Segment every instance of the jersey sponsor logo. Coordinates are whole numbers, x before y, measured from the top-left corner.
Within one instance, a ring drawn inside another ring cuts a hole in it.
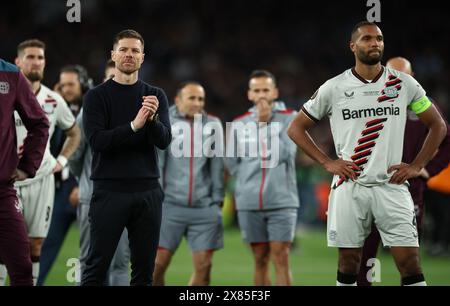
[[[399,107],[395,107],[392,105],[386,107],[370,108],[357,110],[343,109],[342,112],[343,118],[345,121],[353,119],[357,119],[374,117],[389,116],[399,116],[400,114],[400,109]]]
[[[346,98],[353,99],[355,96],[355,92],[354,91],[350,93],[344,92],[344,93],[346,97]]]
[[[7,82],[0,82],[0,94],[8,94],[10,89],[9,83]]]

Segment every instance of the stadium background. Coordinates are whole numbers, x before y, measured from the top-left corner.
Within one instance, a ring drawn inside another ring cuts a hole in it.
[[[52,87],[57,82],[60,68],[67,64],[80,64],[86,67],[97,84],[101,81],[106,60],[109,58],[113,35],[124,28],[133,28],[142,34],[146,42],[146,59],[140,75],[143,80],[165,89],[169,97],[174,97],[176,86],[183,80],[194,79],[204,84],[207,92],[207,110],[218,116],[225,122],[246,111],[251,106],[246,98],[247,78],[252,69],[261,68],[270,70],[277,76],[282,99],[292,108],[298,109],[324,81],[353,65],[353,56],[348,49],[349,34],[354,24],[366,18],[368,8],[365,0],[309,2],[280,0],[241,1],[173,0],[124,1],[114,0],[81,0],[81,23],[68,23],[66,19],[66,0],[17,0],[2,3],[0,14],[0,56],[9,61],[14,61],[17,43],[29,38],[39,38],[47,44],[47,65],[43,84]],[[385,59],[399,55],[409,58],[413,63],[417,78],[449,118],[449,67],[450,25],[447,21],[450,14],[440,1],[414,2],[381,0],[381,27],[384,33],[386,45]],[[299,191],[301,204],[298,236],[291,260],[295,284],[334,284],[336,265],[336,252],[326,248],[324,226],[327,187],[330,177],[299,153],[298,162]],[[227,226],[224,249],[215,256],[212,279],[212,285],[250,285],[252,281],[252,265],[250,252],[241,241],[233,219],[231,198],[229,196],[225,216]],[[450,255],[445,252],[439,256],[432,256],[432,246],[424,236],[423,266],[431,284],[450,284]],[[74,225],[48,280],[48,284],[66,285],[67,259],[78,255],[78,231]],[[168,273],[168,284],[186,284],[191,268],[189,253],[184,243],[176,255]],[[391,259],[382,252],[383,284],[398,285],[398,278]],[[333,145],[326,123],[321,123],[314,131],[321,146],[333,155]],[[436,221],[428,214],[430,229]],[[230,180],[228,190],[232,192],[233,184]],[[449,203],[432,203],[449,207]]]

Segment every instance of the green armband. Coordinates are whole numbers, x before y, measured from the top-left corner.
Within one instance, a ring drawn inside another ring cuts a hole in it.
[[[410,108],[414,113],[418,115],[424,112],[429,109],[432,105],[431,101],[427,98],[429,97],[424,96],[424,97],[417,101],[413,102],[410,104]]]

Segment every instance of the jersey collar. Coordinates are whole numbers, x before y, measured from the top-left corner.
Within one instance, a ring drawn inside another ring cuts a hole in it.
[[[370,82],[369,82],[362,77],[356,72],[355,68],[354,66],[351,70],[352,74],[362,82],[365,84],[375,83],[380,79],[383,74],[385,69],[383,65],[382,68],[379,74]]]

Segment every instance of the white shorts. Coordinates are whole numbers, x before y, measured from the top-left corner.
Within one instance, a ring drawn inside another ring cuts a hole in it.
[[[379,231],[384,247],[419,247],[418,235],[413,201],[406,185],[398,186],[400,185],[387,184],[371,187],[366,187],[350,181],[343,184],[336,189],[331,191],[329,201],[327,228],[328,246],[342,248],[362,248],[365,240],[371,231],[371,227],[374,221]]]
[[[34,238],[46,238],[47,236],[51,220],[55,191],[54,175],[50,174],[37,181],[27,185],[16,187],[18,197],[23,209],[23,213],[27,228],[29,237]]]

